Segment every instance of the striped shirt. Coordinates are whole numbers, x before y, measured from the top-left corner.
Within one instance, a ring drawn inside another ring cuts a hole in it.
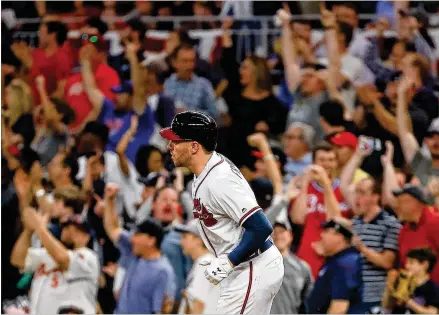
[[[355,232],[361,239],[364,245],[378,252],[381,252],[385,250],[398,251],[398,239],[401,225],[397,219],[386,212],[382,210],[373,220],[368,223],[364,222],[363,217],[359,216],[353,218],[353,228]],[[363,295],[363,302],[370,303],[380,302],[384,293],[386,283],[387,271],[384,269],[376,266],[371,262],[366,259],[366,257],[362,256],[362,264],[364,288]]]
[[[313,282],[310,268],[307,263],[291,253],[289,256],[284,256],[284,278],[280,289],[274,299],[271,310],[271,314],[297,314],[304,313],[304,301],[311,291],[313,286]]]

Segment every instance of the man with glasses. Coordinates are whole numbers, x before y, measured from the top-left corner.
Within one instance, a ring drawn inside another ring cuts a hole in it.
[[[283,138],[284,152],[287,157],[287,161],[284,167],[286,174],[284,177],[284,184],[289,183],[292,178],[302,174],[307,167],[312,164],[312,154],[310,150],[312,146],[312,142],[314,138],[315,132],[311,126],[301,122],[293,122],[286,131]]]

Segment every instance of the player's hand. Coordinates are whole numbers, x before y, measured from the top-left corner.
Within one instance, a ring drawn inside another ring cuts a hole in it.
[[[205,273],[206,279],[210,281],[212,284],[216,285],[224,279],[233,271],[233,267],[227,256],[222,256],[209,260],[201,261],[200,265],[207,266]]]
[[[120,186],[114,183],[110,183],[106,185],[105,190],[105,200],[112,201],[114,201],[120,190]]]
[[[357,249],[358,250],[361,252],[362,248],[363,250],[364,245],[361,239],[358,235],[355,235],[352,239],[352,243]]]

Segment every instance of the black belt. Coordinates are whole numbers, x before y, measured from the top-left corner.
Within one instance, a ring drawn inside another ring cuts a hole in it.
[[[260,248],[255,252],[247,257],[244,261],[248,261],[260,255],[266,251],[273,246],[273,242],[271,240],[267,240],[263,245],[261,248]]]

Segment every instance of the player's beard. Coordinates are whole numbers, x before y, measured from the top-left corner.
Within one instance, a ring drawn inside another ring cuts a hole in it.
[[[183,151],[179,156],[173,156],[173,158],[172,159],[175,166],[176,167],[186,167],[189,165],[190,157],[191,156],[189,150],[187,152]]]

